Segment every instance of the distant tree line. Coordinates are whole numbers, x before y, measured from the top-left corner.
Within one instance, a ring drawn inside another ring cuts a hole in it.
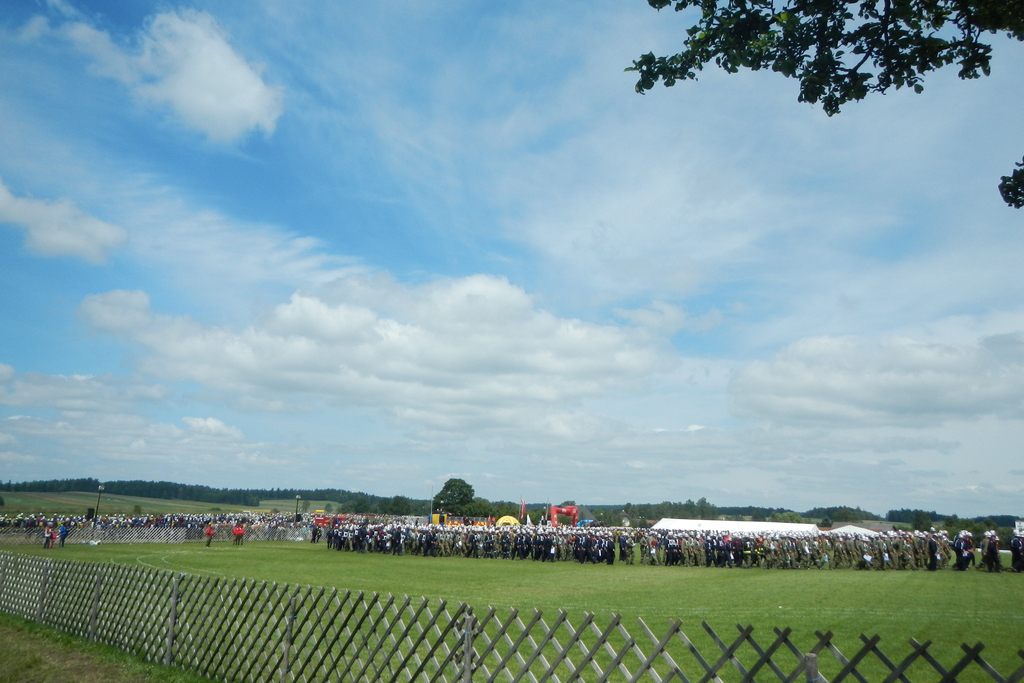
[[[957,515],[940,513],[915,509],[889,510],[886,515],[886,521],[908,524],[912,523],[915,517],[926,516],[930,521],[937,522],[952,519],[959,519]],[[981,523],[988,521],[999,527],[1013,527],[1017,517],[1010,515],[989,515],[969,518],[975,522]]]
[[[749,518],[754,521],[764,521],[770,518],[774,513],[775,515],[793,512],[794,511],[784,508],[776,508],[752,506],[745,506],[741,507],[731,506],[722,506],[718,508],[719,514],[729,518],[740,519]]]
[[[112,494],[175,500],[182,500],[239,505],[259,505],[259,497],[252,495],[251,491],[235,489],[217,489],[205,486],[179,484],[171,482],[158,482],[137,480],[102,482],[93,478],[45,480],[14,483],[10,482],[0,485],[1,490],[13,492],[35,492],[56,493],[77,491],[82,492],[95,492],[102,483],[105,493]]]
[[[833,507],[817,507],[802,513],[801,516],[810,519],[821,519],[828,518],[837,522],[868,521],[881,521],[881,517],[868,511],[862,510],[859,506],[854,508],[846,506],[837,506]]]
[[[76,491],[95,492],[102,483],[105,493],[110,494],[173,500],[181,500],[254,507],[259,506],[262,500],[293,500],[297,495],[305,500],[328,501],[335,503],[337,512],[393,514],[397,515],[426,514],[429,501],[416,501],[403,496],[385,497],[333,488],[315,489],[221,489],[198,485],[189,485],[171,482],[134,480],[102,482],[94,478],[47,480],[0,484],[0,491],[57,493]]]
[[[268,500],[293,500],[299,495],[304,503],[302,511],[309,511],[309,501],[328,501],[324,511],[343,514],[425,515],[432,510],[473,518],[499,518],[506,515],[519,517],[521,505],[510,501],[491,501],[475,495],[475,489],[462,479],[450,479],[432,500],[418,500],[399,495],[386,497],[334,488],[310,489],[277,488],[271,489],[221,489],[198,485],[137,480],[102,482],[94,478],[81,478],[0,483],[0,491],[55,493],[77,491],[95,492],[101,483],[106,493],[159,499],[180,500],[255,507]],[[755,521],[806,522],[817,519],[824,527],[844,522],[881,521],[882,517],[858,507],[840,506],[813,508],[801,513],[784,508],[749,506],[718,507],[702,497],[695,502],[691,499],[681,502],[664,501],[654,504],[595,505],[589,507],[595,521],[610,526],[619,526],[626,517],[635,525],[645,526],[647,521],[665,518],[701,519],[750,519]],[[1012,529],[1016,518],[1011,515],[993,515],[964,519],[931,511],[904,508],[888,510],[884,521],[908,525],[916,529],[926,529],[932,526],[958,530]],[[535,522],[548,513],[548,503],[527,505],[527,511]],[[561,505],[576,505],[570,499]]]
[[[718,508],[703,496],[697,501],[688,498],[685,502],[674,502],[666,501],[656,504],[638,504],[626,503],[621,510],[631,519],[654,520],[665,518],[698,519],[716,519],[719,515]]]

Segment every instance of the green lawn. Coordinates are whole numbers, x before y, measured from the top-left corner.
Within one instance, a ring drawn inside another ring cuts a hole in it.
[[[0,641],[4,642],[0,650],[0,683],[213,683],[213,681],[188,672],[143,661],[109,646],[84,641],[16,617],[0,614]]]
[[[582,611],[594,611],[602,621],[612,612],[623,613],[628,630],[635,631],[635,617],[641,617],[659,634],[669,619],[682,618],[685,631],[708,655],[716,650],[699,625],[704,619],[729,642],[734,636],[736,623],[753,624],[763,646],[767,646],[774,626],[794,628],[794,641],[804,649],[813,644],[815,630],[836,632],[836,643],[848,656],[860,646],[859,634],[882,635],[882,649],[894,659],[909,653],[908,638],[934,641],[934,652],[948,667],[958,658],[960,643],[984,642],[986,658],[1006,675],[1022,664],[1016,652],[1024,646],[1024,576],[1010,573],[897,572],[742,570],[590,565],[450,558],[397,557],[329,551],[324,546],[305,543],[250,543],[240,548],[224,544],[207,549],[198,544],[174,546],[136,545],[70,546],[62,550],[45,551],[41,548],[9,548],[17,552],[80,560],[128,563],[189,573],[247,578],[463,601],[473,605],[479,615],[485,606],[538,608],[552,614],[561,607],[577,618]]]

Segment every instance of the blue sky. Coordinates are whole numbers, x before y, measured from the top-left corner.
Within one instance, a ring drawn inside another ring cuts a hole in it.
[[[918,507],[962,514],[1022,513],[1024,420],[1024,214],[1003,206],[995,186],[1024,152],[1024,48],[997,37],[991,77],[963,83],[950,71],[931,75],[921,96],[899,91],[848,106],[835,118],[796,100],[796,84],[771,73],[702,73],[699,81],[637,95],[626,67],[643,52],[678,48],[688,17],[634,3],[407,3],[307,8],[284,2],[163,4],[11,0],[0,22],[0,462],[3,478],[160,479],[229,487],[328,486],[423,498],[457,475],[489,498],[613,503],[707,498],[721,505]]]

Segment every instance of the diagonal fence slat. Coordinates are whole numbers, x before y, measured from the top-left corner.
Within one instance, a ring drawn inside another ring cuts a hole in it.
[[[830,642],[827,647],[844,666],[840,672],[833,680],[832,683],[841,683],[847,676],[852,674],[861,683],[868,683],[862,674],[857,670],[857,666],[873,649],[875,645],[880,639],[877,635],[870,639],[866,639],[862,636],[865,644],[852,659],[847,659],[838,649],[835,645]]]
[[[781,682],[789,679],[772,659],[773,655],[782,647],[783,643],[787,642],[792,631],[787,628],[781,631],[775,628],[776,638],[767,650],[763,650],[751,634],[747,641],[758,655],[758,659],[748,672],[741,669],[743,676],[743,683],[748,683],[755,680],[756,675],[761,668],[767,665]],[[742,631],[742,626],[737,623],[737,629]]]
[[[982,655],[984,644],[962,645],[955,663],[947,670],[934,655],[932,643],[909,639],[910,652],[892,658],[881,649],[879,636],[860,635],[861,645],[848,657],[835,645],[833,632],[816,631],[813,647],[805,653],[792,641],[793,630],[774,628],[771,641],[755,639],[753,626],[736,625],[737,637],[729,642],[703,621],[700,625],[717,653],[703,652],[683,630],[681,621],[670,620],[665,631],[654,632],[642,619],[628,629],[617,613],[602,621],[586,611],[575,625],[563,609],[548,624],[542,611],[486,608],[478,621],[469,605],[385,595],[209,576],[194,576],[130,565],[85,563],[0,552],[0,610],[85,638],[109,644],[153,662],[167,662],[219,681],[243,683],[304,683],[344,681],[359,683],[568,683],[640,683],[801,683],[801,674],[829,683],[818,671],[817,656],[832,657],[833,683],[889,683],[1024,682],[1024,663],[1005,676]],[[630,630],[646,640],[641,644]]]
[[[490,651],[498,660],[493,673],[489,673],[486,683],[494,683],[502,673],[511,682],[515,679],[508,666],[512,658],[517,658],[521,666],[525,663],[525,659],[521,656],[520,650],[533,629],[542,617],[542,612],[535,610],[533,616],[526,625],[520,620],[518,608],[510,608],[510,618],[501,626],[500,635],[506,646],[505,652],[502,656],[495,647],[491,647]],[[517,638],[513,641],[508,634],[508,628],[513,623],[518,626],[520,632]],[[498,638],[496,636],[493,642],[497,643]]]
[[[886,678],[883,683],[895,683],[898,679],[902,683],[912,683],[906,676],[905,672],[921,655],[921,650],[916,649],[910,654],[898,665],[894,664],[881,650],[876,647],[875,654],[891,672]],[[931,641],[927,641],[920,649],[925,649],[930,646]],[[1003,681],[998,681],[998,683],[1003,683]]]
[[[950,670],[943,676],[941,683],[951,683],[957,680],[957,676],[966,669],[969,664],[975,660],[984,648],[983,644],[979,642],[975,646],[971,647],[966,644],[962,644],[961,647],[966,655]]]
[[[1024,664],[1022,664],[1011,676],[1007,677],[1007,683],[1017,683],[1022,680],[1024,680]],[[1024,659],[1024,649],[1018,651],[1018,656]]]
[[[458,640],[458,625],[463,618],[467,608],[466,605],[460,603],[455,614],[450,616],[448,622],[443,628],[438,626],[434,620],[434,627],[426,629],[427,633],[434,632],[437,636],[409,677],[409,681],[418,680],[421,675],[428,673],[428,680],[432,683],[438,680],[447,681],[444,672],[459,652],[458,646],[446,647],[446,637],[453,633],[457,636],[453,641],[457,646]],[[427,663],[434,663],[435,671],[431,674],[426,671]],[[441,600],[438,613],[447,613],[444,607],[445,603]],[[446,653],[440,661],[435,660],[439,650]]]
[[[594,661],[595,655],[600,651],[610,635],[614,632],[616,627],[621,620],[621,615],[613,615],[611,622],[608,627],[604,631],[600,633],[594,645],[585,651],[583,660],[575,667],[570,675],[569,680],[572,681],[577,680],[581,675],[583,670],[589,666],[595,669],[598,675],[604,674],[602,670]],[[585,630],[581,626],[580,633]],[[588,626],[593,626],[592,621]],[[583,641],[579,641],[581,646]],[[592,613],[589,617],[593,618]]]
[[[726,646],[713,631],[706,621],[702,621],[701,625],[723,651],[720,657],[713,666],[709,667],[705,675],[700,681],[700,683],[708,683],[712,680],[721,683],[721,679],[718,675],[719,670],[727,663],[732,663],[739,668],[741,673],[746,673],[734,655],[739,648],[746,640],[754,628],[750,626],[740,629],[740,634],[731,646]]]
[[[649,655],[644,656],[638,645],[634,645],[635,654],[643,659],[635,674],[629,679],[630,683],[636,683],[645,673],[649,673],[654,680],[659,683],[663,680],[654,668],[654,663],[665,654],[665,650],[672,641],[681,627],[681,621],[675,620],[670,622],[669,629],[660,640],[653,634],[642,619],[638,618],[637,622],[655,647]],[[688,683],[687,679],[680,673],[679,677],[684,683]],[[669,665],[675,667],[675,663],[668,659]],[[622,634],[627,635],[624,629]]]
[[[558,610],[557,618],[553,626],[548,628],[542,617],[536,621],[545,632],[539,643],[534,641],[532,635],[528,636],[526,642],[531,646],[532,650],[529,657],[524,664],[520,672],[512,682],[519,683],[523,677],[528,675],[532,683],[539,683],[531,668],[535,662],[540,662],[541,666],[547,669],[549,665],[547,659],[544,654],[544,650],[549,643],[553,641],[557,628],[568,619],[568,613],[563,610]]]

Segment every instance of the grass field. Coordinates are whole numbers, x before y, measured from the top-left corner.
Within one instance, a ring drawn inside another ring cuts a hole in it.
[[[0,639],[4,643],[0,650],[0,683],[213,683],[208,679],[185,671],[142,661],[108,646],[84,641],[16,617],[0,614]]]
[[[296,508],[295,499],[284,499],[264,500],[260,502],[259,509],[268,511],[272,509],[276,509],[283,513],[294,513]],[[326,506],[329,505],[336,511],[340,504],[336,501],[318,500],[300,500],[299,512],[303,512],[302,507],[304,502],[310,503],[305,513],[312,513],[317,510],[326,510]]]
[[[549,614],[562,607],[577,617],[586,610],[605,618],[612,612],[623,614],[631,631],[638,616],[660,633],[669,619],[682,618],[685,632],[708,654],[716,650],[699,625],[704,619],[727,640],[731,640],[737,623],[754,625],[760,641],[770,641],[772,627],[792,627],[796,644],[806,648],[813,644],[815,630],[834,630],[839,648],[848,654],[860,646],[860,633],[882,635],[882,647],[892,658],[908,653],[908,638],[934,641],[933,651],[948,667],[958,655],[960,643],[984,642],[986,657],[1006,675],[1022,664],[1016,652],[1024,646],[1024,576],[1010,573],[900,572],[731,570],[537,563],[454,558],[397,557],[329,551],[322,545],[303,543],[250,543],[240,548],[225,544],[207,549],[198,544],[173,546],[138,545],[72,546],[55,552],[37,548],[11,548],[17,552],[79,560],[135,564],[196,574],[236,577],[464,601],[481,611],[484,606],[538,608]]]

